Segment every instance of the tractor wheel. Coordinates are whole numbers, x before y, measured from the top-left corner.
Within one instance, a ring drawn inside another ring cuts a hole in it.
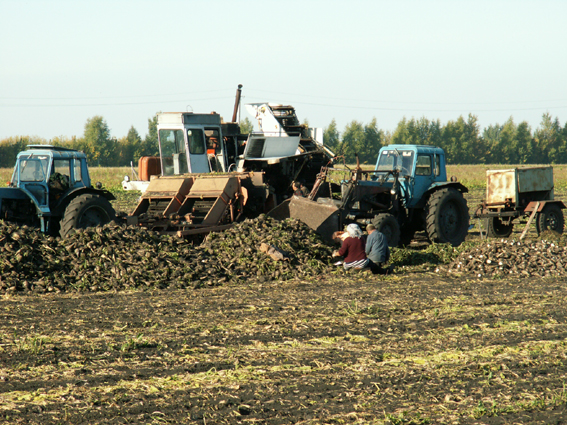
[[[449,243],[455,246],[460,245],[465,239],[468,232],[469,220],[469,215],[467,203],[461,192],[452,187],[448,187],[434,192],[430,197],[427,203],[426,212],[426,228],[427,234],[431,242],[438,243]]]
[[[375,226],[377,231],[383,233],[387,240],[390,247],[396,247],[399,245],[400,237],[400,228],[398,223],[395,217],[391,214],[380,214],[375,216],[371,223]]]
[[[60,223],[60,236],[63,238],[70,234],[75,229],[91,227],[105,224],[115,219],[115,212],[109,201],[104,197],[94,194],[83,194],[73,199],[66,208],[64,215]]]
[[[488,237],[495,238],[506,238],[510,236],[513,230],[514,224],[511,222],[508,224],[503,223],[499,217],[491,217],[483,220],[483,226],[486,230]]]
[[[540,213],[537,214],[536,221],[536,227],[538,235],[542,233],[547,230],[550,230],[562,234],[564,229],[564,219],[563,212],[559,206],[555,204],[547,204]]]

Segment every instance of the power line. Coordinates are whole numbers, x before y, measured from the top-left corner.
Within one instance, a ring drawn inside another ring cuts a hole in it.
[[[567,99],[539,100],[514,101],[500,102],[417,102],[393,100],[378,100],[374,99],[370,100],[364,99],[346,98],[319,96],[314,96],[296,93],[286,93],[282,92],[251,89],[246,92],[251,92],[270,93],[288,96],[308,97],[318,99],[325,99],[358,102],[368,102],[381,103],[396,104],[419,105],[496,105],[511,104],[534,103],[566,102],[567,102]],[[294,103],[298,103],[296,100]]]
[[[174,102],[188,102],[203,101],[223,99],[232,98],[232,96],[223,96],[221,97],[216,97],[196,99],[176,99],[164,101],[156,101],[158,100],[139,102],[124,102],[102,103],[95,103],[73,104],[69,103],[61,104],[12,104],[0,105],[0,107],[37,107],[41,108],[46,107],[86,107],[109,106],[119,106],[153,104],[160,104]]]
[[[203,91],[191,92],[167,94],[152,94],[140,95],[118,96],[97,96],[87,97],[83,96],[67,97],[0,97],[0,100],[75,100],[82,99],[80,100],[113,99],[119,99],[140,98],[155,97],[182,96],[206,93],[211,93],[216,92],[227,91],[227,89],[218,89],[216,90],[207,90]]]
[[[414,108],[393,108],[374,106],[355,106],[340,104],[342,105],[316,103],[296,101],[291,102],[283,101],[281,103],[287,104],[300,105],[320,106],[346,109],[371,110],[402,112],[453,112],[457,113],[478,112],[506,112],[535,110],[550,109],[565,109],[567,106],[547,106],[523,108],[512,108],[490,109],[444,109],[436,109],[422,108],[418,109]]]

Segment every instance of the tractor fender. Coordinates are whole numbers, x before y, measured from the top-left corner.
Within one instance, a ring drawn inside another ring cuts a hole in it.
[[[426,192],[428,194],[441,188],[448,187],[453,187],[463,193],[468,193],[468,188],[461,183],[459,182],[453,182],[450,181],[446,182],[436,182],[430,185]]]
[[[539,202],[539,206],[538,207],[537,212],[541,212],[547,204],[556,204],[559,208],[563,209],[567,208],[563,202],[559,200],[544,200],[540,201],[534,201],[529,202],[529,203],[524,210],[524,212],[529,213],[533,212],[534,208],[535,209]]]
[[[80,195],[85,194],[93,194],[101,196],[105,198],[110,201],[116,199],[114,195],[109,191],[105,189],[98,189],[90,187],[82,187],[74,189],[67,193],[57,201],[56,205],[52,209],[52,215],[57,216],[62,216],[67,206],[71,201],[73,199]]]
[[[459,182],[452,182],[436,182],[430,185],[428,189],[425,192],[422,197],[416,205],[415,208],[422,208],[426,206],[427,201],[431,195],[433,193],[443,188],[452,187],[456,189],[462,193],[468,193],[468,188]]]

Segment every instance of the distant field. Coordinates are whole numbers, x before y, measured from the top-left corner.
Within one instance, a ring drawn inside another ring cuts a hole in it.
[[[458,180],[471,189],[485,189],[486,170],[493,169],[506,169],[518,167],[522,167],[521,165],[483,164],[475,165],[448,165],[447,170],[448,176],[456,176]],[[120,184],[124,176],[132,174],[130,167],[90,167],[90,174],[93,182],[101,182],[103,186],[111,190],[116,190],[120,188]],[[556,193],[567,191],[567,164],[554,165],[554,175],[555,179]],[[11,178],[12,172],[12,168],[0,168],[0,187],[6,187],[8,182]],[[374,167],[364,166],[363,169],[371,169]],[[354,169],[354,164],[349,166]]]

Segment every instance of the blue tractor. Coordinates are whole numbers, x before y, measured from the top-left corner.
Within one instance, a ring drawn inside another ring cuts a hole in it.
[[[19,153],[11,180],[6,188],[0,188],[0,219],[39,228],[45,233],[64,237],[76,229],[102,225],[115,219],[115,212],[110,201],[116,198],[98,183],[96,188],[91,186],[85,153],[70,149],[45,145],[30,145],[26,150]]]
[[[431,242],[440,243],[449,243],[456,247],[463,242],[468,232],[469,222],[469,211],[463,194],[469,190],[454,178],[447,180],[445,154],[441,148],[421,145],[390,145],[380,149],[374,170],[364,171],[358,165],[351,173],[350,179],[341,182],[339,200],[334,197],[318,197],[318,191],[325,183],[328,171],[323,169],[309,197],[305,198],[293,197],[288,204],[277,208],[270,214],[278,219],[288,216],[299,218],[330,241],[333,233],[342,229],[346,225],[353,222],[362,225],[371,223],[388,238],[389,246],[408,245],[417,231],[424,231]]]

